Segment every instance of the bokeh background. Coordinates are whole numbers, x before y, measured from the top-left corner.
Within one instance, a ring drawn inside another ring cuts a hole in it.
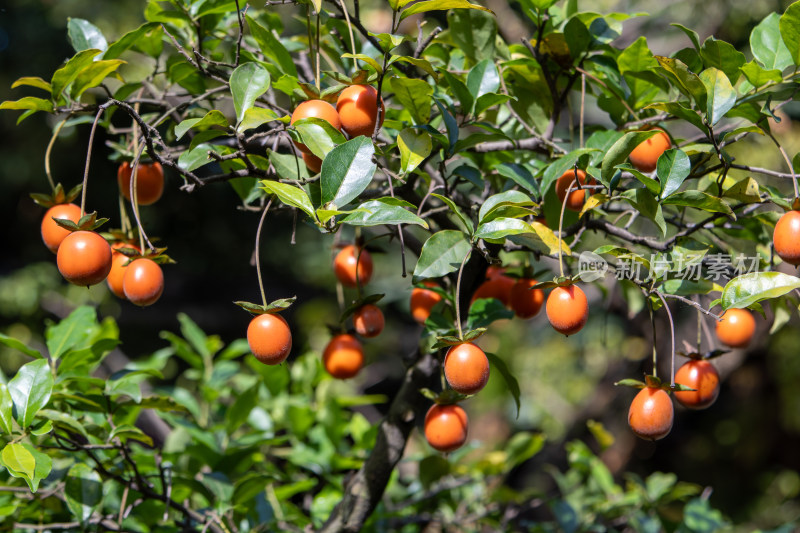
[[[519,417],[501,379],[495,375],[479,401],[468,401],[474,446],[491,445],[522,429],[543,432],[549,444],[510,480],[518,486],[551,484],[544,464],[565,465],[564,441],[579,437],[600,451],[588,421],[596,421],[616,439],[601,455],[614,473],[675,472],[681,480],[713,488],[711,502],[744,530],[778,527],[800,518],[800,330],[796,319],[770,336],[772,312],[767,308],[751,348],[725,355],[718,363],[724,380],[719,401],[707,411],[691,413],[679,408],[671,436],[656,444],[639,441],[627,430],[626,415],[633,390],[614,388],[614,381],[648,372],[653,338],[646,310],[632,319],[618,288],[605,291],[594,288],[589,325],[581,334],[567,340],[553,333],[542,315],[527,322],[508,320],[497,323],[482,341],[482,347],[503,357],[522,385],[522,406]],[[101,316],[113,316],[120,324],[123,354],[132,360],[165,346],[158,332],[178,329],[177,313],[185,312],[207,332],[218,334],[226,343],[243,336],[249,316],[231,303],[236,300],[259,301],[258,285],[252,261],[257,215],[240,209],[240,199],[226,183],[209,186],[186,194],[177,176],[167,173],[167,191],[159,203],[141,210],[149,234],[158,236],[177,263],[165,268],[166,290],[158,304],[144,310],[116,300],[103,284],[88,290],[67,285],[56,272],[55,259],[42,245],[38,228],[44,211],[31,201],[30,192],[47,192],[43,155],[56,120],[40,113],[16,126],[17,112],[1,112],[0,125],[0,332],[37,343],[43,321],[61,316],[80,303],[96,305]],[[73,52],[66,35],[68,17],[89,18],[111,40],[142,23],[142,1],[56,0],[5,0],[0,8],[0,100],[18,99],[25,91],[9,87],[20,76],[49,76]],[[301,223],[292,245],[292,217],[268,216],[262,246],[265,288],[270,299],[297,295],[298,303],[287,313],[295,334],[295,351],[321,350],[329,336],[327,324],[336,322],[338,310],[330,260],[335,239]],[[627,21],[620,47],[645,34],[652,51],[666,55],[689,44],[684,33],[668,24],[676,21],[696,30],[702,39],[713,34],[748,54],[748,31],[771,11],[782,12],[790,2],[741,0],[631,1],[592,1],[592,10],[652,14]],[[399,245],[382,238],[377,246],[386,253],[376,255],[374,291],[384,293],[388,327],[380,338],[365,344],[369,365],[352,387],[370,393],[392,393],[403,370],[397,354],[415,350],[419,329],[406,313],[412,281],[401,276]],[[116,167],[104,142],[117,139],[97,135],[90,173],[88,207],[111,219],[110,227],[118,227]],[[52,153],[53,177],[69,188],[79,182],[84,170],[89,125],[65,128]],[[509,43],[532,31],[505,0],[491,0],[486,3],[502,17],[501,32]],[[791,155],[800,149],[800,110],[796,104],[786,105],[784,120],[774,128]],[[778,152],[754,141],[739,148],[736,156],[755,166],[781,168]],[[693,342],[697,334],[696,312],[677,307],[678,338]],[[387,24],[385,10],[375,1],[362,3],[367,27],[377,31]],[[0,346],[0,370],[8,376],[23,362],[11,351]],[[284,8],[288,33],[301,27]],[[658,353],[669,353],[666,334],[657,339]],[[182,369],[176,363],[164,376],[176,380]],[[590,236],[585,248],[603,243]],[[368,414],[377,421],[379,409]]]

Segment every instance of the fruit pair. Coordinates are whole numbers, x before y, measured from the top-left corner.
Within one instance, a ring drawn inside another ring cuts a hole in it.
[[[339,253],[335,257],[333,266],[335,275],[341,284],[346,287],[353,288],[359,284],[364,285],[368,283],[371,278],[373,270],[373,262],[370,253],[365,249],[360,249],[354,245],[347,245],[341,249]]]
[[[373,134],[378,115],[377,92],[373,87],[365,85],[353,85],[343,90],[338,98],[336,107],[322,100],[308,100],[298,105],[291,117],[290,124],[294,124],[298,120],[305,118],[318,118],[326,121],[338,130],[344,130],[350,138],[363,135],[369,137]],[[306,165],[313,173],[320,172],[322,160],[310,152],[307,147],[299,143],[295,143],[303,154],[303,159]],[[380,124],[383,124],[385,108],[381,99],[381,115]]]

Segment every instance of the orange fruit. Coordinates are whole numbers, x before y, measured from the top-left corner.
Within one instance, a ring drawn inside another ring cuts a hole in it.
[[[163,169],[160,163],[156,162],[150,163],[140,163],[138,164],[136,184],[138,205],[150,205],[159,200],[163,193],[164,189],[164,178]],[[119,166],[117,174],[117,179],[120,190],[124,197],[130,201],[131,197],[130,193],[130,189],[132,177],[132,168],[130,163],[126,161]]]
[[[658,159],[671,145],[671,141],[668,135],[660,128],[656,128],[661,132],[640,143],[629,155],[629,160],[634,167],[641,172],[651,172],[656,169]]]
[[[494,270],[491,265],[487,271],[487,280],[480,285],[473,294],[471,301],[473,304],[477,299],[484,298],[494,298],[499,300],[507,307],[510,305],[511,291],[516,281],[514,278],[509,277],[504,274],[506,269]]]
[[[290,120],[290,125],[303,118],[318,118],[326,121],[338,130],[342,130],[342,125],[339,114],[331,104],[322,100],[315,99],[300,103],[295,109]],[[301,143],[295,142],[295,145],[303,152],[310,153],[307,147]]]
[[[784,261],[795,266],[800,265],[800,211],[793,210],[787,212],[780,218],[775,227],[773,235],[773,242],[775,253]]]
[[[41,234],[43,242],[51,252],[56,253],[59,246],[66,236],[70,234],[70,231],[58,225],[52,218],[68,220],[77,223],[81,217],[81,211],[80,207],[74,204],[68,203],[66,204],[60,204],[50,207],[43,217],[41,224]]]
[[[362,249],[359,256],[359,249],[354,245],[347,245],[336,255],[333,266],[335,275],[340,282],[346,287],[354,288],[359,284],[364,285],[368,283],[371,278],[373,270],[373,262],[370,254],[366,249]]]
[[[442,296],[435,291],[423,288],[415,287],[411,291],[410,308],[413,319],[420,324],[424,324],[430,315],[432,308],[442,300]],[[425,281],[424,285],[428,287],[435,287],[438,285],[431,281]]]
[[[360,370],[363,365],[364,359],[363,349],[361,344],[356,337],[348,334],[340,334],[333,337],[329,342],[323,352],[323,364],[327,372],[336,379],[347,379],[356,375]]]
[[[353,85],[343,90],[338,97],[336,108],[340,117],[343,129],[351,139],[361,135],[372,137],[375,127],[378,113],[377,98],[377,90],[371,86],[365,85]],[[385,105],[381,99],[381,126],[385,113]]]
[[[742,348],[747,346],[750,342],[755,332],[756,326],[755,320],[753,315],[748,309],[728,309],[722,316],[722,320],[716,323],[716,333],[719,340],[724,344],[733,348]]]
[[[544,301],[544,292],[540,289],[530,289],[538,283],[535,279],[521,278],[516,281],[511,290],[510,297],[510,306],[518,317],[525,319],[531,318],[540,312]]]
[[[125,268],[125,272],[123,278],[123,291],[126,298],[132,303],[139,306],[149,306],[156,302],[160,297],[164,288],[164,279],[163,272],[160,266],[150,258],[139,258],[134,260]]]
[[[652,387],[644,387],[634,398],[629,409],[628,422],[633,432],[642,439],[654,441],[661,439],[668,435],[672,428],[674,417],[674,407],[668,394],[663,389]]]
[[[548,319],[555,330],[565,335],[570,335],[576,333],[582,329],[588,320],[588,302],[582,289],[575,285],[570,285],[565,287],[556,287],[549,294],[546,304],[546,312]]]
[[[250,322],[247,329],[247,340],[251,351],[259,362],[269,365],[276,365],[285,361],[292,349],[292,335],[287,322],[282,316],[270,313],[264,313],[253,318]]]
[[[590,178],[587,183],[585,171],[581,170],[576,170],[571,169],[563,173],[558,179],[556,183],[556,191],[560,204],[563,204],[571,185],[573,189],[566,203],[566,208],[575,211],[581,211],[585,201],[586,191],[582,189],[577,189],[577,185],[572,185],[576,178],[577,173],[577,178],[581,185],[591,185],[595,184],[595,180]]]
[[[126,299],[123,288],[123,281],[127,266],[131,258],[117,251],[119,248],[132,248],[139,251],[138,247],[127,243],[118,242],[112,245],[112,266],[106,280],[109,287],[113,294],[119,298]]]
[[[454,390],[462,394],[474,394],[480,391],[488,381],[490,373],[490,367],[488,359],[483,351],[472,343],[468,342],[450,347],[444,359],[444,373],[448,383]]]
[[[302,152],[302,158],[309,171],[313,174],[316,174],[320,172],[322,163],[322,159],[316,156],[312,153]]]
[[[97,233],[89,231],[74,231],[65,237],[58,248],[57,255],[57,265],[60,272],[67,281],[80,286],[89,286],[102,282],[108,275],[111,268],[111,248],[107,241]]]
[[[675,383],[697,389],[693,391],[674,391],[675,398],[684,406],[691,409],[703,409],[712,405],[718,397],[720,377],[716,369],[710,362],[703,360],[691,360],[682,365],[675,375]]]
[[[361,337],[370,338],[377,336],[382,332],[385,323],[382,311],[376,306],[371,304],[367,304],[358,309],[353,316],[354,329]]]
[[[456,450],[466,442],[468,431],[468,418],[466,413],[459,405],[441,405],[435,404],[427,412],[424,422],[424,432],[427,442],[435,449],[441,452],[450,452]]]

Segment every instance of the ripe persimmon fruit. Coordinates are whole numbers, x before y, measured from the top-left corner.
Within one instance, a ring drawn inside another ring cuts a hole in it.
[[[784,261],[795,266],[800,265],[800,211],[793,210],[785,213],[778,221],[775,227],[773,235],[773,244],[775,253]]]
[[[126,298],[132,303],[138,306],[149,306],[156,302],[160,297],[164,288],[164,278],[162,269],[156,262],[148,258],[137,258],[130,263],[125,269],[123,277],[123,291]]]
[[[662,129],[658,128],[659,133],[649,138],[637,146],[629,155],[629,160],[634,167],[641,172],[651,172],[656,169],[658,159],[671,145],[671,141],[668,135]]]
[[[111,268],[112,258],[111,248],[107,241],[97,233],[89,231],[74,231],[65,237],[58,248],[57,255],[57,265],[60,272],[67,281],[80,286],[90,286],[102,282],[108,275]]]
[[[442,296],[438,293],[432,290],[418,287],[412,289],[410,301],[410,308],[412,316],[417,323],[424,324],[430,315],[433,307],[442,300]],[[424,285],[432,288],[438,285],[434,282],[425,280]]]
[[[712,405],[718,398],[720,378],[716,368],[707,360],[691,360],[682,365],[675,375],[675,382],[697,390],[694,391],[674,391],[675,399],[684,406],[691,409],[704,409]]]
[[[486,275],[486,279],[476,290],[473,294],[471,301],[473,304],[477,299],[484,298],[494,298],[500,300],[507,308],[510,305],[511,291],[516,281],[515,279],[505,275],[505,268],[494,265],[487,267]]]
[[[371,86],[365,85],[352,85],[341,92],[338,98],[336,108],[340,117],[343,129],[351,139],[361,135],[372,137],[375,127],[378,113],[377,96],[377,90]],[[381,98],[381,118],[380,123],[382,126],[385,113],[385,106]]]
[[[521,278],[516,281],[512,287],[510,295],[510,306],[517,316],[523,319],[527,319],[537,315],[540,311],[544,302],[544,292],[540,289],[531,289],[538,281],[528,278]]]
[[[716,325],[716,333],[719,340],[724,344],[733,348],[742,348],[747,346],[752,339],[755,332],[756,326],[755,319],[752,313],[746,309],[737,309],[729,309],[723,313],[722,318]]]
[[[450,347],[444,359],[444,373],[448,383],[454,390],[462,394],[474,394],[480,391],[488,381],[490,373],[490,367],[488,359],[484,352],[479,347],[472,343],[467,342]]]
[[[161,198],[164,190],[164,177],[162,165],[158,162],[148,163],[142,163],[140,162],[137,169],[136,189],[137,201],[139,205],[151,205]],[[130,163],[126,161],[119,166],[117,174],[117,179],[120,190],[124,197],[130,201],[131,198],[130,189],[132,177],[132,168]]]
[[[323,100],[315,99],[300,103],[295,109],[290,120],[290,125],[303,118],[318,118],[326,121],[338,130],[342,130],[342,125],[340,117],[336,109],[329,103]],[[296,142],[294,143],[303,153],[310,153],[310,150],[303,144]]]
[[[131,258],[118,251],[121,248],[131,248],[139,250],[136,246],[126,243],[120,243],[112,244],[112,266],[106,280],[109,287],[113,294],[119,298],[126,299],[123,288],[123,281],[126,270]]]
[[[380,308],[372,304],[366,304],[358,309],[353,316],[353,322],[355,331],[361,336],[367,338],[371,338],[380,334],[384,328],[385,323],[384,316]]]
[[[312,174],[316,174],[320,172],[322,163],[322,159],[316,156],[312,153],[302,152],[302,158],[305,164],[308,169]]]
[[[585,202],[586,191],[582,189],[578,189],[576,185],[572,185],[576,178],[581,185],[592,185],[596,183],[594,179],[590,178],[587,182],[586,173],[582,170],[576,170],[570,169],[562,174],[558,179],[556,183],[556,191],[560,204],[563,204],[571,185],[573,189],[566,202],[566,208],[575,211],[581,211]]]
[[[339,251],[334,260],[333,266],[336,277],[344,286],[352,288],[359,284],[364,285],[368,283],[371,278],[373,270],[373,262],[370,253],[365,249],[361,249],[360,254],[358,246],[352,245],[347,245]]]
[[[251,351],[259,362],[269,365],[277,365],[285,361],[291,351],[292,345],[292,335],[287,322],[282,316],[270,313],[264,313],[253,318],[250,322],[247,329],[247,340]]]
[[[628,423],[633,432],[640,438],[653,441],[661,439],[668,435],[672,428],[674,417],[674,408],[670,397],[663,389],[648,386],[641,389],[634,398],[630,406],[628,416]]]
[[[441,452],[451,452],[462,446],[466,441],[468,433],[468,418],[466,412],[459,405],[441,405],[435,404],[427,412],[424,422],[424,431],[426,439],[430,446]]]
[[[555,287],[548,296],[546,304],[546,312],[548,319],[555,330],[565,335],[571,335],[581,330],[587,322],[588,316],[588,302],[584,292],[577,285],[570,285],[565,287]]]
[[[347,379],[356,375],[360,370],[363,365],[364,360],[363,347],[356,337],[349,334],[338,334],[330,340],[323,352],[323,364],[327,372],[336,379]]]
[[[71,233],[69,230],[58,225],[53,219],[60,219],[69,220],[77,224],[81,217],[81,210],[79,206],[71,203],[65,204],[60,204],[50,207],[43,217],[41,224],[41,234],[43,242],[51,252],[56,253],[61,243],[67,235]]]

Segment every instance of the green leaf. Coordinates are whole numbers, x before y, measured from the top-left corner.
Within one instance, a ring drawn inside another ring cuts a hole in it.
[[[470,242],[464,233],[454,230],[445,230],[434,233],[424,244],[413,274],[413,282],[429,278],[439,278],[458,270],[465,256],[471,249]]]
[[[371,140],[362,135],[330,150],[323,162],[321,172],[321,201],[323,205],[331,204],[334,209],[343,207],[359,196],[371,182],[372,178],[377,167],[372,158],[374,154],[374,146]]]
[[[11,435],[13,427],[13,401],[7,386],[4,384],[0,384],[0,428],[6,434]]]
[[[659,158],[657,162],[657,173],[660,183],[660,197],[664,198],[669,196],[680,188],[684,180],[689,176],[691,169],[691,164],[688,155],[680,149],[668,149]]]
[[[433,192],[432,196],[444,202],[456,216],[465,232],[471,235],[474,231],[474,227],[472,222],[450,198]]]
[[[83,463],[75,463],[67,473],[64,489],[64,494],[68,508],[80,522],[86,522],[100,505],[103,499],[103,480],[94,469]]]
[[[678,59],[656,56],[656,58],[660,66],[659,71],[675,86],[685,95],[691,98],[702,108],[706,108],[706,89],[703,83],[697,75],[689,70],[686,64]]]
[[[87,306],[81,306],[74,310],[63,321],[46,329],[46,342],[50,356],[54,361],[58,359],[71,349],[87,347],[90,336],[96,331],[98,327],[95,308]]]
[[[466,85],[473,99],[476,100],[483,95],[496,92],[500,86],[500,79],[498,70],[493,61],[486,59],[480,62],[471,69],[467,76]]]
[[[263,54],[281,68],[284,74],[297,78],[297,70],[293,59],[291,55],[275,35],[273,35],[272,30],[264,28],[259,23],[249,16],[245,16],[246,20],[251,33]]]
[[[125,62],[121,60],[116,59],[112,60],[103,60],[97,61],[82,71],[77,77],[73,83],[70,91],[70,95],[73,99],[77,98],[87,90],[99,86],[109,75],[117,70]]]
[[[22,428],[27,428],[33,421],[38,411],[48,403],[52,392],[54,381],[48,361],[41,359],[22,365],[16,375],[7,385],[14,404],[16,420]]]
[[[721,305],[724,311],[733,308],[745,308],[763,300],[780,297],[800,287],[800,278],[779,272],[756,272],[737,277],[729,281],[724,288],[721,297]]]
[[[3,465],[9,470],[23,475],[29,479],[33,479],[35,468],[35,458],[22,444],[16,443],[12,443],[5,446],[0,455]]]
[[[254,106],[256,99],[265,93],[270,88],[270,76],[268,71],[258,63],[254,62],[249,62],[241,65],[232,72],[230,80],[230,86],[233,102],[238,124],[243,120],[245,112]]]
[[[505,381],[508,391],[512,396],[517,407],[517,417],[519,416],[519,412],[521,407],[520,398],[521,393],[518,381],[502,359],[493,353],[487,352],[485,353],[490,362],[492,368],[499,372]]]
[[[205,165],[212,161],[208,154],[211,150],[219,153],[222,149],[228,147],[222,147],[204,142],[185,152],[178,157],[178,166],[182,169],[189,171],[192,171]]]
[[[191,129],[195,129],[199,131],[205,130],[213,126],[228,128],[228,121],[221,111],[217,110],[211,110],[207,114],[200,118],[193,118],[184,120],[175,126],[174,132],[177,140],[179,140]]]
[[[408,174],[418,167],[431,153],[432,149],[432,142],[430,134],[424,131],[418,131],[411,128],[404,128],[398,136],[397,143],[401,156],[401,173]]]
[[[750,84],[757,88],[767,84],[768,83],[780,83],[782,79],[781,71],[776,69],[770,70],[766,70],[757,64],[755,60],[754,60],[747,63],[741,67],[741,70]]]
[[[659,289],[662,293],[683,296],[691,296],[699,294],[707,294],[714,289],[714,283],[706,280],[694,281],[686,279],[672,279],[664,282]]]
[[[4,109],[13,110],[29,110],[33,112],[40,111],[44,111],[52,113],[54,109],[52,102],[44,99],[28,96],[15,101],[5,101],[0,104],[0,110]]]
[[[62,67],[54,73],[51,81],[52,91],[52,98],[56,101],[59,99],[64,89],[77,78],[79,74],[93,63],[95,57],[102,52],[98,49],[87,49],[77,53]]]
[[[78,52],[89,49],[97,49],[103,51],[107,49],[107,41],[100,29],[87,20],[75,18],[69,18],[67,26],[69,40],[76,52]]]
[[[124,35],[116,41],[109,45],[103,56],[104,59],[113,59],[118,58],[121,54],[140,42],[146,34],[156,28],[161,31],[160,24],[153,22],[149,22],[142,25],[136,29],[129,32]]]
[[[379,199],[366,202],[359,205],[357,210],[343,219],[342,223],[357,226],[369,226],[403,224],[417,224],[428,230],[428,224],[422,219],[415,214],[409,211],[400,205],[393,205],[393,199],[388,198],[386,199]]]
[[[562,174],[568,170],[574,168],[575,164],[586,154],[592,154],[598,150],[591,148],[585,148],[571,151],[549,165],[544,171],[541,183],[541,191],[543,195],[546,194],[551,185],[553,185]]]
[[[474,234],[474,238],[489,239],[502,239],[507,236],[528,233],[534,233],[530,225],[523,221],[515,218],[497,218],[488,222],[479,225]]]
[[[473,9],[493,13],[491,10],[477,4],[473,4],[465,0],[424,0],[413,5],[409,8],[403,10],[400,16],[401,21],[414,14],[432,11],[436,11],[456,9]]]
[[[512,180],[512,181],[532,194],[537,198],[540,196],[539,185],[530,170],[524,166],[516,163],[502,163],[495,167],[495,171],[500,175]]]
[[[519,191],[513,190],[509,190],[491,196],[482,204],[478,214],[479,223],[483,223],[488,222],[494,218],[489,216],[499,207],[509,205],[520,206],[528,206],[533,205],[532,200],[525,194]]]
[[[246,110],[242,119],[237,127],[237,132],[240,133],[250,129],[254,129],[266,123],[280,119],[280,117],[277,113],[270,109],[258,107],[253,107]]]
[[[713,67],[723,72],[730,82],[734,83],[738,80],[740,73],[740,68],[745,62],[745,56],[730,44],[728,42],[722,41],[709,37],[704,43],[700,53],[702,59],[705,67]]]
[[[149,446],[153,446],[152,438],[145,434],[142,430],[135,426],[128,424],[123,424],[115,427],[108,437],[108,441],[113,443],[114,439],[119,439],[123,444],[129,440],[134,440],[145,444]]]
[[[624,74],[628,72],[646,72],[651,70],[658,65],[658,64],[649,48],[645,37],[641,36],[618,55],[617,59],[617,63],[620,73]]]
[[[485,111],[495,106],[500,105],[514,98],[504,94],[492,93],[488,93],[480,96],[475,103],[474,114],[476,117],[481,115]]]
[[[779,27],[782,38],[790,54],[795,65],[800,65],[800,2],[793,2],[786,10],[779,20]]]
[[[41,481],[48,477],[52,469],[52,460],[48,455],[37,450],[30,443],[22,443],[22,446],[34,457],[35,463],[34,475],[32,479],[24,478],[28,484],[30,490],[34,493],[36,492]]]
[[[12,337],[10,337],[4,334],[0,333],[0,343],[8,347],[19,351],[32,358],[39,359],[43,357],[40,352],[34,349],[27,346],[20,341]]]
[[[278,176],[283,179],[294,180],[306,180],[310,177],[307,169],[302,159],[292,153],[287,154],[283,154],[276,152],[270,152],[269,157],[269,162],[273,165]]]
[[[756,60],[768,71],[777,70],[779,77],[781,72],[793,63],[792,56],[782,38],[780,27],[780,15],[773,12],[766,16],[753,30],[750,35],[750,45],[752,53]],[[752,84],[757,87],[761,84]]]
[[[661,206],[656,200],[655,196],[648,190],[644,188],[639,188],[635,189],[630,189],[624,192],[621,196],[624,198],[645,217],[653,221],[661,231],[662,235],[666,235],[666,225]]]
[[[304,190],[296,186],[275,181],[265,180],[261,180],[260,186],[270,194],[275,194],[284,204],[301,209],[304,212],[313,220],[316,220],[315,210],[308,196]]]
[[[736,217],[729,205],[721,199],[698,190],[688,190],[673,194],[662,200],[662,205],[673,205],[691,207],[710,212],[723,213],[734,221]]]
[[[319,158],[324,160],[329,152],[335,147],[345,142],[345,138],[340,131],[335,128],[328,122],[322,119],[309,117],[297,120],[292,126],[300,136],[302,144]]]
[[[603,158],[601,166],[601,175],[600,180],[605,186],[610,186],[611,179],[616,171],[617,166],[626,161],[630,153],[640,144],[649,138],[659,133],[657,129],[648,131],[640,131],[627,133],[614,143]],[[560,174],[554,178],[555,179],[559,178]]]
[[[354,58],[358,60],[362,61],[366,63],[371,67],[380,75],[383,71],[382,65],[376,59],[365,54],[358,54],[346,53],[341,55],[344,58],[350,59]]]
[[[406,62],[411,64],[422,70],[434,78],[434,80],[438,80],[438,75],[432,64],[428,60],[406,56],[396,56],[391,59],[398,61]]]
[[[694,110],[688,108],[676,102],[668,102],[664,103],[657,103],[646,106],[645,109],[654,109],[666,112],[687,122],[693,125],[703,132],[705,133],[709,130],[704,123],[702,117]]]
[[[712,126],[717,124],[723,117],[736,103],[736,92],[727,76],[721,71],[713,67],[705,70],[700,74],[700,78],[705,86],[707,93],[707,101],[706,114],[709,122]]]
[[[402,107],[410,113],[413,119],[416,124],[428,124],[431,110],[431,98],[433,93],[433,89],[428,83],[422,80],[394,77],[390,79],[390,83],[394,96]]]
[[[14,82],[11,87],[13,89],[22,86],[29,86],[41,89],[46,91],[50,93],[52,89],[51,84],[39,77],[21,77]]]

